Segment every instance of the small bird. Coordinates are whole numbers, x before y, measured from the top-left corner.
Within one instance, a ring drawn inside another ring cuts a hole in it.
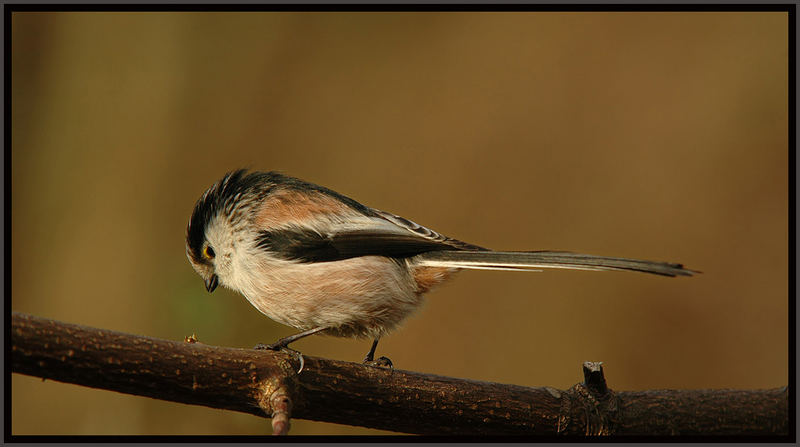
[[[250,172],[238,170],[229,173],[205,191],[195,205],[186,232],[186,254],[193,268],[204,280],[206,289],[211,293],[220,284],[243,295],[259,311],[275,321],[303,331],[279,340],[265,348],[295,352],[287,345],[301,338],[318,333],[342,337],[372,338],[373,343],[363,363],[392,366],[384,356],[375,363],[374,356],[379,339],[394,329],[421,305],[424,294],[462,269],[536,271],[540,268],[641,272],[667,276],[690,276],[697,272],[686,269],[680,264],[598,256],[558,251],[495,251],[447,237],[399,216],[369,207],[327,188],[275,172]]]

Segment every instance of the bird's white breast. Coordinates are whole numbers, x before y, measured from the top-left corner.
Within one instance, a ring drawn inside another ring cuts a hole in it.
[[[328,262],[301,262],[278,259],[256,247],[240,247],[232,259],[231,274],[225,278],[220,278],[224,286],[241,292],[254,307],[275,321],[303,330],[319,327],[331,327],[329,334],[342,336],[364,336],[377,337],[392,329],[421,304],[421,297],[405,262],[378,256],[368,256]]]

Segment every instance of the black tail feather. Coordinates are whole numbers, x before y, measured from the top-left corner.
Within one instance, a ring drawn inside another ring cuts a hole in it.
[[[415,259],[426,265],[460,268],[515,270],[530,270],[540,268],[560,268],[586,270],[617,271],[634,271],[673,277],[678,276],[691,276],[699,272],[684,268],[683,264],[590,255],[567,252],[547,251],[518,252],[476,251],[433,251],[418,255]]]

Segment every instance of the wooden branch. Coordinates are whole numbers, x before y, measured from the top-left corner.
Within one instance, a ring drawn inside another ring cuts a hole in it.
[[[787,387],[767,390],[673,390],[614,392],[607,386],[599,363],[584,363],[585,382],[563,391],[547,387],[530,388],[370,367],[359,364],[305,356],[305,369],[298,375],[298,359],[284,353],[218,347],[201,344],[191,337],[182,343],[68,324],[19,313],[12,313],[12,372],[153,398],[243,412],[272,418],[273,433],[287,433],[291,417],[418,434],[503,435],[774,435],[788,437],[789,428]]]

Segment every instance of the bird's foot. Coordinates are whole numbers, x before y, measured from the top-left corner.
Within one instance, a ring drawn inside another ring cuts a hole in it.
[[[253,349],[258,350],[266,350],[279,351],[295,356],[299,360],[300,366],[296,374],[300,374],[304,368],[304,364],[305,362],[302,353],[288,347],[288,343],[285,343],[280,340],[279,341],[271,344],[266,345],[262,343],[257,344]]]
[[[393,364],[391,360],[384,356],[382,356],[376,360],[369,358],[365,358],[362,363],[365,365],[370,366],[387,369],[393,369]]]

